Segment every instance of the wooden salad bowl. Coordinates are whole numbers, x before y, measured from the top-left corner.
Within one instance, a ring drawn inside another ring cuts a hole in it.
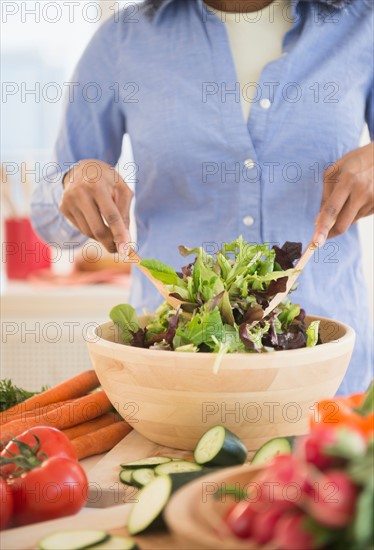
[[[218,374],[213,374],[213,365],[217,354],[178,352],[145,349],[128,346],[119,343],[118,331],[111,321],[91,330],[88,340],[88,348],[91,360],[103,388],[116,409],[131,426],[144,436],[160,445],[192,451],[201,435],[214,425],[223,424],[243,440],[249,451],[254,451],[272,437],[306,434],[308,426],[308,417],[317,401],[333,396],[341,384],[349,363],[354,346],[355,334],[352,328],[337,321],[319,317],[320,321],[320,335],[323,343],[315,347],[264,353],[237,353],[224,355]],[[305,319],[307,324],[318,318],[310,316]]]

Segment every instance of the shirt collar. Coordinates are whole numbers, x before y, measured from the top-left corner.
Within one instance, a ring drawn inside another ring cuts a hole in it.
[[[293,10],[295,10],[297,6],[300,2],[317,2],[328,5],[337,9],[343,9],[347,7],[353,0],[338,0],[338,2],[331,0],[290,0],[293,5]],[[168,5],[169,5],[177,0],[165,0],[160,6],[154,16],[155,20],[158,20]],[[195,0],[201,8],[204,0]]]

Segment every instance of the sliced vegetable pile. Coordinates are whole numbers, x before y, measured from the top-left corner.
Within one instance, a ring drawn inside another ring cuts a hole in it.
[[[164,302],[150,318],[145,328],[141,327],[134,309],[125,303],[111,309],[110,317],[119,328],[123,343],[132,346],[155,349],[191,352],[215,352],[220,354],[238,352],[261,352],[302,348],[316,345],[319,340],[318,334],[319,322],[314,320],[307,329],[305,322],[305,311],[287,299],[262,320],[264,311],[275,294],[286,290],[287,279],[293,273],[295,261],[301,256],[301,243],[286,242],[281,249],[274,245],[270,250],[267,245],[251,245],[239,237],[236,241],[224,245],[213,257],[202,248],[189,249],[183,246],[178,247],[182,256],[195,255],[195,259],[178,273],[172,268],[156,260],[144,260],[140,263],[168,288],[170,295],[184,301],[177,312]],[[259,324],[251,325],[260,319]]]
[[[99,388],[100,383],[94,371],[90,370],[81,373],[62,383],[41,393],[33,394],[26,400],[0,412],[0,439],[3,446],[11,439],[17,437],[27,429],[43,426],[48,426],[63,430],[67,437],[71,440],[78,459],[105,452],[111,449],[129,433],[132,428],[115,413],[109,400],[104,391]]]
[[[247,449],[241,440],[234,434],[223,426],[218,425],[208,430],[201,438],[197,444],[194,453],[194,462],[187,460],[162,456],[151,457],[120,465],[121,469],[119,476],[121,482],[141,489],[137,496],[137,501],[130,513],[128,521],[128,530],[130,535],[135,535],[151,529],[165,528],[163,512],[172,494],[184,485],[198,478],[214,472],[218,468],[243,464],[247,458]]]

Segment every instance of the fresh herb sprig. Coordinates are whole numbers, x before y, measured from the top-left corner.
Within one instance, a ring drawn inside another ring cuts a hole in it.
[[[0,379],[0,411],[4,411],[15,405],[21,403],[27,399],[47,389],[47,386],[43,386],[40,392],[31,392],[18,387],[9,379]]]

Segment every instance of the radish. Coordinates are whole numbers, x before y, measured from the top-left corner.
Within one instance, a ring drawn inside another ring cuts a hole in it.
[[[258,514],[252,526],[252,535],[251,537],[257,544],[262,545],[267,543],[273,539],[275,533],[275,529],[278,521],[283,517],[283,511],[281,506],[274,505],[271,507],[269,507],[267,511],[264,511]]]
[[[311,434],[301,439],[297,445],[296,452],[297,456],[309,463],[314,465],[323,471],[329,468],[341,466],[345,464],[345,460],[364,455],[366,448],[366,443],[364,438],[357,430],[345,427],[335,428],[328,426],[321,425],[314,428]]]
[[[315,483],[316,491],[314,496],[305,497],[305,505],[307,510],[311,517],[322,525],[333,528],[339,528],[344,527],[350,523],[354,515],[358,493],[358,489],[349,477],[344,471],[336,470],[332,470],[318,478]]]
[[[274,540],[277,546],[283,550],[315,550],[317,547],[315,543],[314,538],[311,533],[308,533],[305,527],[305,523],[306,517],[301,513],[296,513],[298,514],[287,515],[278,520],[275,529],[275,533]]]
[[[308,483],[308,479],[310,476],[310,469],[308,465],[304,463],[297,457],[293,455],[279,455],[272,460],[265,470],[261,477],[261,502],[267,501],[271,502],[285,500],[295,504],[300,503],[302,499],[304,486]]]
[[[235,504],[228,512],[225,518],[225,522],[228,527],[233,534],[239,538],[243,539],[247,539],[251,537],[252,533],[252,528],[257,514],[252,507],[251,503],[243,500]]]

